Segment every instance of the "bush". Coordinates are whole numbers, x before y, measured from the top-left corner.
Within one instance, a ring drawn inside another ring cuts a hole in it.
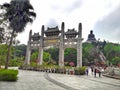
[[[37,63],[33,62],[31,62],[30,65],[32,67],[37,67]],[[29,66],[29,65],[28,64],[28,66]]]
[[[112,64],[118,66],[116,65],[120,64],[120,57],[116,57],[112,59]]]
[[[18,60],[14,59],[12,60],[10,60],[9,66],[18,66],[20,62]]]
[[[85,73],[86,67],[84,65],[83,67],[75,68],[75,75],[84,75]]]
[[[80,75],[84,75],[85,73],[86,67],[84,66],[79,69],[80,71]]]
[[[0,72],[0,81],[16,81],[17,80],[18,70],[14,70],[6,69],[1,69]]]

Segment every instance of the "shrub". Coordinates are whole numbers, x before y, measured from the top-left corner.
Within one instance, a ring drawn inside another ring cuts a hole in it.
[[[37,63],[33,62],[31,62],[30,65],[32,67],[37,67]],[[29,66],[28,64],[27,66]]]
[[[86,67],[84,66],[79,68],[80,72],[80,75],[84,75],[85,73]]]
[[[18,70],[14,70],[6,69],[1,69],[0,72],[0,81],[16,81],[17,80]]]
[[[10,60],[9,66],[18,66],[20,62],[18,60],[14,59],[12,60]]]
[[[84,65],[83,67],[75,68],[75,75],[84,75],[85,73],[86,67]]]

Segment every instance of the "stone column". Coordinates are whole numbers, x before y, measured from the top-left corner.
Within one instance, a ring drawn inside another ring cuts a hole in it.
[[[60,44],[59,45],[59,66],[63,67],[64,65],[64,22],[62,22],[61,29]]]
[[[26,54],[25,60],[24,64],[30,64],[30,60],[31,50],[30,46],[31,48],[31,42],[32,30],[30,30],[29,35],[29,40],[27,45]]]
[[[42,65],[43,61],[43,48],[44,40],[43,42],[44,34],[44,24],[42,27],[41,33],[40,44],[39,49],[38,60],[38,64],[41,65]]]
[[[80,22],[78,28],[78,33],[77,46],[77,67],[82,67],[82,24]]]
[[[27,50],[26,57],[26,64],[30,64],[30,62],[31,50],[29,46],[27,46]]]

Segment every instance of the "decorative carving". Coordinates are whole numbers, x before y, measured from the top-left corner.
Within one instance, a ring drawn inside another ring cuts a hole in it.
[[[39,33],[33,33],[35,34],[31,36],[32,40],[35,41],[39,41],[40,40],[40,36]]]
[[[77,30],[76,32],[74,28],[72,29],[68,29],[67,33],[66,31],[65,34],[66,38],[76,38],[76,35],[78,35]]]
[[[58,28],[58,26],[57,26],[53,28],[49,28],[49,26],[45,32],[46,37],[52,37],[50,36],[54,37],[52,36],[58,36],[60,32]]]

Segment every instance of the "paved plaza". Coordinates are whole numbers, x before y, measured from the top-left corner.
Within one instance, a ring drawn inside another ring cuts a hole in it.
[[[88,76],[85,75],[81,76],[62,74],[56,74],[41,72],[35,71],[19,70],[18,81],[16,82],[6,82],[0,81],[0,90],[120,90],[120,80],[106,77],[102,76],[101,78],[97,77],[95,78],[90,72]]]
[[[81,76],[69,75],[55,74],[48,74],[48,75],[52,80],[56,80],[54,81],[55,83],[58,82],[61,84],[59,85],[63,84],[67,86],[69,86],[68,88],[72,87],[71,88],[74,90],[120,90],[120,80],[110,78],[102,76],[101,78],[97,77],[96,78],[92,75],[86,76]]]
[[[32,71],[19,70],[18,81],[16,82],[4,82],[0,81],[0,90],[65,90],[65,89],[51,82],[46,79],[45,78],[45,73],[42,72]]]

